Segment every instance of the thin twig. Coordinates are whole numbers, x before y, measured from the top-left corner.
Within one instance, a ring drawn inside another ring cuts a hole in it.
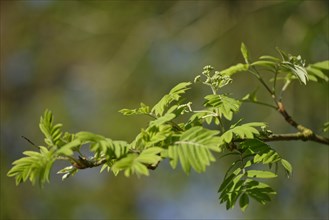
[[[279,101],[280,103],[282,101],[283,95],[283,94],[286,90],[289,85],[290,85],[291,81],[289,80],[287,80],[283,86],[280,92]]]
[[[277,110],[277,107],[273,105],[263,102],[257,101],[243,100],[241,101],[247,103],[252,103],[261,105],[272,108],[273,109]]]

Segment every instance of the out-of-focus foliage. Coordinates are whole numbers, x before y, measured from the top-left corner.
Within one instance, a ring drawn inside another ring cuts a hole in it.
[[[70,131],[91,130],[116,139],[132,139],[144,122],[136,117],[127,119],[116,112],[123,107],[132,107],[141,100],[152,104],[178,81],[191,77],[203,66],[209,63],[216,64],[221,69],[239,61],[238,45],[243,41],[254,50],[250,57],[256,57],[261,54],[272,54],[272,48],[278,46],[293,54],[297,53],[310,62],[328,59],[328,3],[324,1],[142,1],[133,2],[88,1],[1,1],[1,169],[7,171],[11,162],[19,157],[25,145],[27,151],[32,146],[19,136],[25,135],[35,143],[42,143],[36,128],[36,120],[45,107],[52,109]],[[224,176],[223,166],[226,161],[215,164],[209,175],[189,176],[171,173],[165,164],[160,166],[161,172],[151,172],[152,178],[133,179],[113,178],[87,170],[81,175],[77,174],[70,182],[63,182],[51,174],[53,184],[43,191],[25,185],[18,188],[1,171],[1,214],[4,219],[84,218],[232,218],[241,216],[236,213],[225,213],[215,204],[218,198],[212,192],[217,189],[218,177],[214,173]],[[303,170],[297,170],[287,183],[272,182],[279,195],[266,209],[251,205],[246,211],[245,217],[257,218],[268,218],[273,212],[277,214],[271,218],[328,218],[328,149],[319,147],[315,149],[312,143],[282,143],[278,150],[296,167],[302,166]],[[322,122],[323,111],[328,110],[328,87],[309,84],[309,89],[295,91],[295,84],[290,87],[292,93],[284,98],[290,101],[287,107],[294,116],[314,129]],[[246,115],[251,119],[266,116],[275,128],[286,129],[269,110],[259,111],[247,107]],[[256,85],[240,78],[229,88],[237,97]],[[315,164],[322,169],[315,170]],[[128,122],[137,126],[127,126]]]

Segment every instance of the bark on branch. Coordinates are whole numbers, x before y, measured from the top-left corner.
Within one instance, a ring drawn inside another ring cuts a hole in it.
[[[272,134],[266,137],[262,137],[259,139],[265,142],[278,141],[289,141],[294,140],[311,141],[317,142],[319,143],[329,145],[329,139],[325,137],[319,135],[313,134],[310,136],[304,136],[304,134],[300,132],[296,132],[298,133],[280,134]]]
[[[312,141],[317,142],[323,144],[329,145],[329,138],[324,137],[316,134],[310,129],[298,123],[292,119],[292,118],[285,109],[283,104],[280,100],[277,103],[278,108],[278,112],[282,115],[287,122],[294,127],[299,131],[298,133],[290,134],[284,134],[272,135],[268,137],[265,141],[271,141],[290,140],[295,140]]]

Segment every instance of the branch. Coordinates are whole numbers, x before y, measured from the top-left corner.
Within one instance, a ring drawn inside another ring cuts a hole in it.
[[[295,134],[299,134],[301,136],[302,140],[306,140],[305,141],[309,140],[320,143],[324,144],[329,145],[329,139],[325,137],[315,134],[312,130],[298,123],[294,120],[292,118],[287,112],[284,107],[283,103],[280,100],[278,103],[278,110],[279,112],[289,124],[296,128],[299,132]]]
[[[284,118],[288,123],[300,131],[303,132],[303,131],[305,127],[300,127],[300,125],[292,119],[292,118],[287,112],[284,107],[283,103],[280,101],[278,102],[277,103],[278,107],[278,111]]]
[[[325,137],[318,135],[314,134],[310,136],[306,136],[302,133],[300,132],[296,132],[298,133],[280,134],[272,134],[266,137],[264,137],[258,138],[261,140],[265,142],[278,141],[289,141],[294,140],[311,141],[317,142],[319,143],[329,145],[329,139]]]
[[[72,165],[73,166],[78,169],[83,169],[96,167],[102,165],[107,162],[107,159],[105,158],[99,158],[98,160],[92,159],[88,159],[84,157],[79,156],[79,159],[72,158],[74,159],[69,158],[69,160]],[[63,159],[62,157],[61,159]]]
[[[272,135],[268,137],[266,137],[264,141],[270,141],[291,140],[295,140],[312,141],[317,142],[323,144],[329,145],[329,139],[325,137],[316,134],[310,129],[298,123],[294,120],[292,118],[285,109],[283,104],[281,100],[282,98],[282,94],[290,83],[290,81],[286,82],[281,91],[281,94],[278,102],[276,97],[275,90],[272,91],[264,81],[259,73],[255,67],[252,67],[254,71],[250,71],[251,73],[257,77],[260,82],[270,94],[273,100],[277,107],[278,112],[279,112],[290,125],[294,127],[299,131],[298,133],[290,134],[286,134]]]

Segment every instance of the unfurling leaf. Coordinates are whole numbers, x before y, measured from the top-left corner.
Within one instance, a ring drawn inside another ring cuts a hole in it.
[[[78,169],[76,167],[72,166],[68,166],[57,172],[57,174],[63,174],[62,178],[62,182],[63,181],[71,176],[74,176],[78,171]]]
[[[244,43],[242,41],[241,45],[241,49],[240,49],[246,64],[247,64],[249,63],[248,59],[249,61],[249,57],[247,49]]]
[[[45,142],[49,147],[53,146],[57,146],[59,144],[61,136],[62,136],[62,132],[61,130],[62,124],[53,124],[53,120],[54,118],[52,113],[50,110],[46,109],[43,115],[40,119],[39,127],[41,131],[45,136]]]
[[[49,151],[46,147],[40,146],[40,152],[30,151],[26,151],[22,153],[27,156],[22,158],[21,158],[13,162],[13,166],[7,174],[10,177],[15,177],[16,181],[16,185],[22,182],[29,180],[33,185],[37,182],[42,186],[49,181],[50,170],[55,160],[54,153],[53,151]]]

